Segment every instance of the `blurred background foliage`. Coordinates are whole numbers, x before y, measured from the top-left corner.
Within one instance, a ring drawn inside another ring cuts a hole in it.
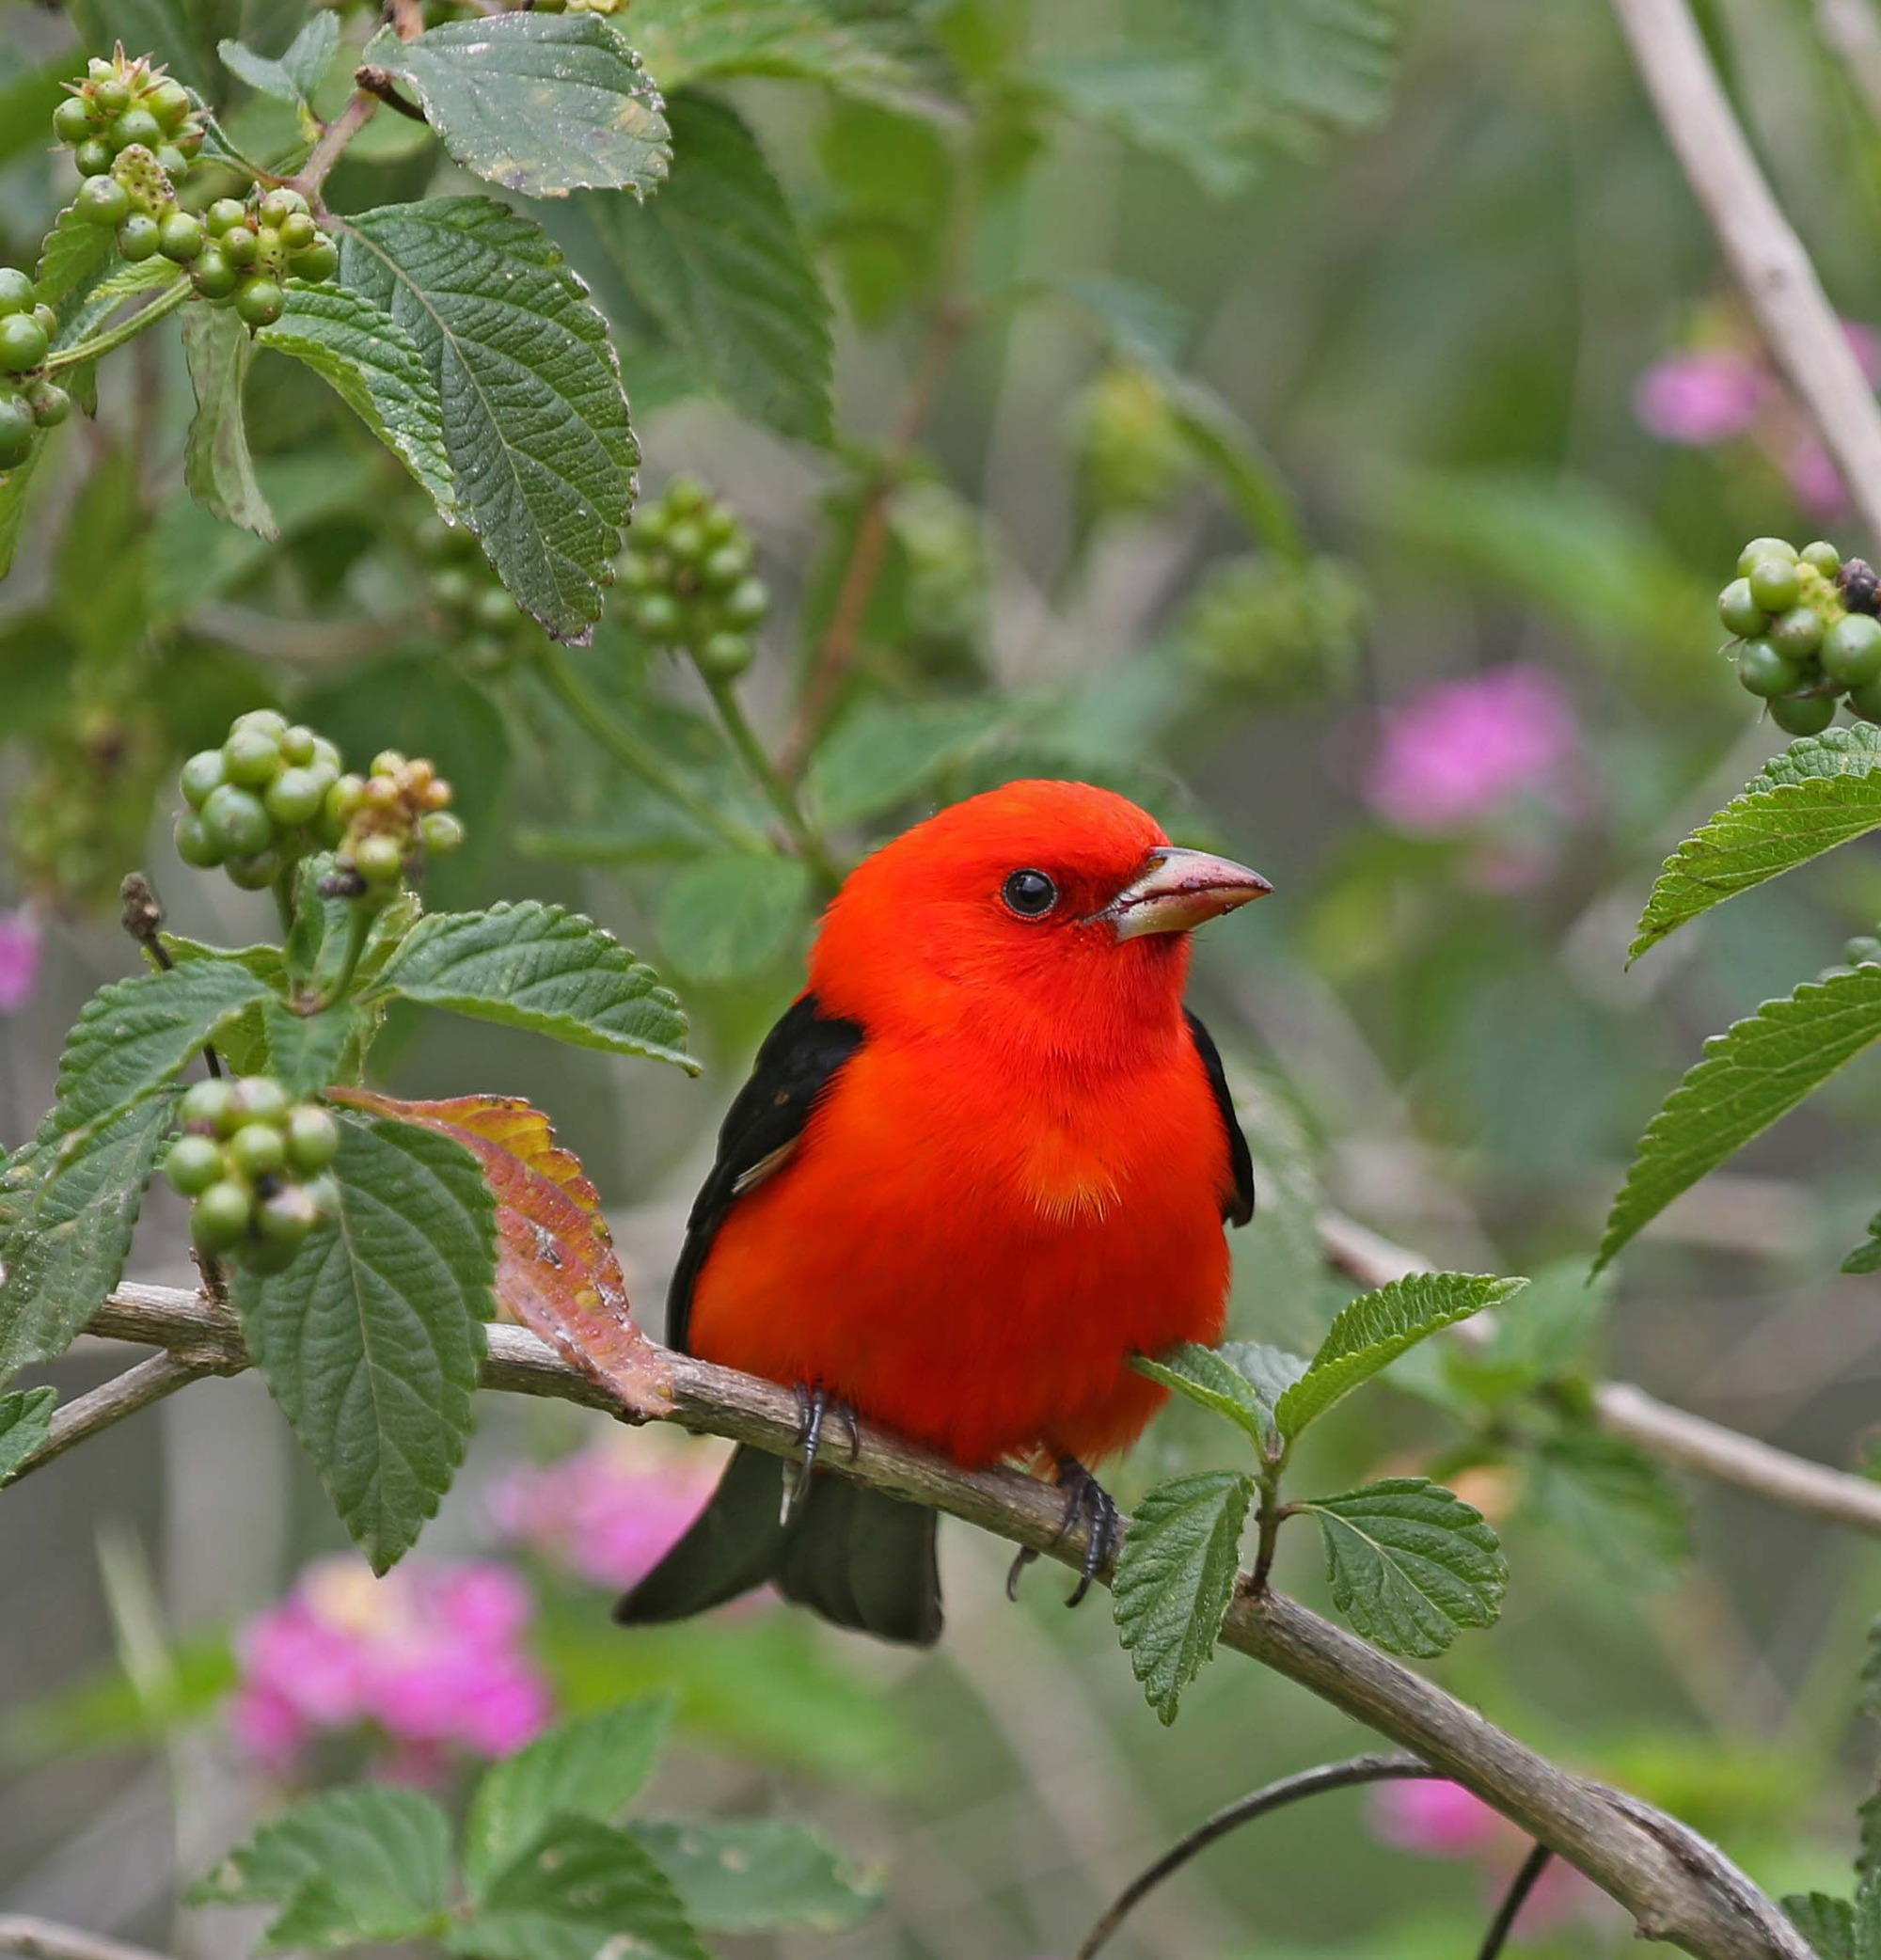
[[[1834,1270],[1877,1203],[1875,1075],[1859,1068],[1661,1220],[1603,1292],[1582,1276],[1633,1139],[1703,1035],[1822,964],[1881,914],[1881,873],[1858,851],[1727,908],[1629,973],[1623,947],[1657,859],[1777,748],[1720,657],[1711,595],[1753,532],[1860,540],[1740,315],[1600,0],[1523,8],[1486,0],[637,0],[620,24],[678,103],[674,181],[647,209],[581,196],[548,219],[613,324],[654,494],[682,471],[708,481],[750,523],[775,605],[743,697],[845,858],[943,800],[1035,772],[1105,781],[1264,870],[1277,895],[1200,939],[1193,995],[1232,1063],[1261,1169],[1263,1214],[1237,1241],[1236,1333],[1308,1345],[1342,1295],[1321,1270],[1312,1221],[1327,1199],[1447,1266],[1542,1275],[1524,1338],[1425,1366],[1315,1430],[1310,1475],[1331,1483],[1432,1465],[1499,1523],[1515,1573],[1503,1623],[1435,1669],[1499,1722],[1712,1831],[1770,1889],[1839,1889],[1873,1737],[1850,1728],[1851,1687],[1881,1579],[1867,1543],[1714,1488],[1685,1489],[1579,1425],[1575,1380],[1602,1368],[1824,1462],[1865,1464],[1880,1351],[1870,1279]],[[631,774],[596,727],[637,731],[703,804],[762,834],[771,820],[691,672],[640,640],[618,593],[591,647],[561,652],[425,531],[423,500],[328,394],[278,358],[257,361],[248,422],[282,540],[268,545],[198,511],[177,475],[189,397],[177,347],[150,336],[103,372],[101,407],[44,470],[0,605],[0,1142],[30,1133],[77,1002],[130,960],[108,913],[122,871],[149,865],[179,931],[240,943],[264,914],[177,863],[166,838],[173,767],[248,705],[283,703],[359,757],[389,743],[437,759],[472,840],[435,878],[436,904],[531,893],[582,906],[662,968],[692,1012],[704,1082],[433,1021],[377,1052],[399,1093],[516,1092],[546,1108],[603,1189],[650,1325],[724,1100],[798,975],[815,883],[785,850],[738,850]],[[724,1944],[725,1952],[985,1960],[1063,1950],[1135,1866],[1218,1802],[1358,1739],[1309,1698],[1241,1664],[1211,1668],[1165,1734],[1144,1707],[1099,1609],[1067,1616],[1044,1575],[1009,1609],[993,1544],[945,1533],[953,1624],[933,1656],[889,1654],[763,1605],[673,1633],[619,1634],[605,1602],[701,1475],[695,1453],[492,1397],[469,1466],[415,1563],[480,1560],[528,1580],[530,1617],[498,1656],[563,1710],[669,1685],[683,1714],[656,1807],[807,1815],[887,1877],[886,1905],[859,1927]],[[461,1629],[320,1565],[338,1530],[253,1379],[202,1385],[21,1488],[0,1507],[0,1902],[214,1960],[255,1929],[179,1907],[179,1892],[279,1791],[369,1762],[435,1778],[482,1747],[371,1672],[375,1642],[447,1677]],[[1479,1810],[1400,1794],[1291,1812],[1212,1856],[1140,1915],[1117,1952],[1410,1959],[1466,1952],[1522,1845]],[[1844,314],[1881,322],[1881,124],[1807,0],[1711,0],[1705,22],[1746,122]],[[755,131],[835,318],[831,395],[814,285],[767,324],[725,309],[757,246],[686,175],[726,103]],[[0,42],[0,256],[20,261],[70,190],[42,145],[49,77],[79,44],[62,14],[9,4]],[[283,112],[222,75],[196,32],[213,8],[91,0],[70,10],[89,40],[152,39],[259,143]],[[422,130],[381,115],[329,187],[342,210],[452,183]],[[1568,1880],[1535,1905],[1525,1952],[1619,1952],[1621,1919]],[[713,306],[676,308],[635,273],[661,213]],[[1124,1492],[1220,1443],[1172,1411],[1117,1480]],[[155,1201],[134,1271],[184,1280],[180,1208]],[[243,34],[277,53],[302,8],[246,0]],[[311,1644],[276,1679],[264,1633],[285,1614]],[[711,56],[759,16],[777,29],[764,59]],[[1283,1550],[1281,1583],[1319,1597],[1306,1545]],[[81,1347],[55,1373],[75,1393],[108,1365]]]

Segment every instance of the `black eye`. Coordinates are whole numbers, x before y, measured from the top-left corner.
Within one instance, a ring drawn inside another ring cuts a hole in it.
[[[1004,902],[1010,910],[1023,918],[1038,918],[1050,911],[1056,903],[1059,895],[1056,885],[1049,876],[1036,869],[1026,868],[1014,871],[1005,878],[1002,893]]]

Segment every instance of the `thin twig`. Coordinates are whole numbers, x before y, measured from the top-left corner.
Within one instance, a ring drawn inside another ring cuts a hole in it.
[[[824,839],[806,815],[797,792],[782,774],[751,725],[732,680],[705,676],[707,688],[734,747],[778,815],[799,856],[827,898],[842,883],[842,873]]]
[[[1547,1846],[1538,1842],[1533,1846],[1515,1874],[1486,1934],[1477,1960],[1498,1960],[1520,1912],[1554,1856]]]
[[[80,1929],[34,1917],[0,1914],[0,1952],[28,1956],[28,1960],[166,1960],[166,1956]]]
[[[211,1375],[238,1372],[242,1365],[214,1354],[190,1358],[174,1351],[162,1351],[146,1359],[74,1400],[57,1407],[51,1421],[49,1440],[17,1467],[10,1481],[15,1481],[44,1466],[83,1441],[195,1382]]]
[[[1805,249],[1786,220],[1733,114],[1686,0],[1611,0],[1662,125],[1770,350],[1831,457],[1871,537],[1881,538],[1881,411]]]
[[[360,87],[333,122],[326,126],[297,177],[292,180],[293,186],[317,200],[324,182],[349,143],[378,109],[379,98]]]
[[[1223,1623],[1221,1644],[1264,1664],[1418,1756],[1574,1865],[1631,1912],[1642,1932],[1707,1960],[1813,1960],[1782,1914],[1723,1855],[1675,1820],[1561,1770],[1398,1661],[1280,1593],[1237,1597]],[[963,1471],[888,1432],[864,1425],[855,1457],[840,1451],[828,1469],[899,1498],[940,1510],[1077,1569],[1083,1562],[1088,1528],[1082,1523],[1066,1533],[1061,1492],[1011,1468]],[[776,1384],[688,1355],[667,1353],[672,1414],[659,1419],[789,1457],[799,1454],[800,1415],[796,1396]],[[92,1320],[92,1334],[189,1350],[193,1355],[240,1365],[240,1325],[226,1307],[174,1288],[125,1285]],[[597,1406],[629,1421],[647,1421],[522,1328],[497,1324],[488,1329],[483,1385]],[[1099,1576],[1108,1585],[1114,1554]]]
[[[355,79],[357,87],[403,118],[426,125],[427,118],[422,109],[404,99],[398,91],[393,75],[380,66],[365,65],[356,71]]]
[[[1339,1763],[1320,1765],[1273,1782],[1223,1808],[1186,1834],[1131,1881],[1093,1925],[1072,1960],[1093,1960],[1136,1906],[1154,1889],[1216,1841],[1243,1826],[1293,1803],[1320,1794],[1379,1781],[1436,1778],[1443,1775],[1416,1757],[1399,1754],[1361,1756]]]

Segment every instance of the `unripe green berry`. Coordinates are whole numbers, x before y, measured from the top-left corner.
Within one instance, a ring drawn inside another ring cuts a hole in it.
[[[318,1221],[324,1225],[337,1221],[340,1212],[340,1195],[339,1184],[332,1176],[324,1174],[305,1181],[302,1187],[314,1206]]]
[[[30,383],[24,392],[24,399],[36,425],[40,428],[55,427],[67,420],[71,407],[71,398],[66,390],[49,380],[42,378]]]
[[[655,581],[651,562],[647,554],[636,548],[629,548],[622,556],[617,564],[617,579],[623,591],[631,594],[645,591]]]
[[[1747,578],[1740,577],[1731,581],[1719,595],[1717,608],[1720,620],[1728,631],[1737,638],[1748,638],[1762,634],[1768,623],[1768,615],[1753,599]]]
[[[16,373],[27,371],[42,365],[48,351],[48,337],[40,323],[30,314],[12,314],[0,319],[0,370]]]
[[[631,519],[633,530],[644,549],[651,550],[662,542],[671,520],[667,512],[659,503],[643,506],[635,512]]]
[[[154,117],[166,134],[173,134],[190,114],[191,101],[187,90],[174,80],[165,79],[145,95],[144,105]]]
[[[113,70],[107,70],[106,75],[97,81],[91,92],[93,102],[101,114],[107,118],[115,118],[129,107],[131,97],[129,87],[122,77]]]
[[[1815,541],[1805,546],[1801,554],[1802,562],[1810,565],[1827,578],[1834,578],[1840,569],[1841,560],[1838,548],[1831,543],[1825,541]]]
[[[1751,596],[1760,607],[1771,613],[1782,612],[1795,606],[1800,595],[1801,586],[1798,564],[1793,555],[1790,559],[1767,557],[1757,561],[1747,576]]]
[[[1881,723],[1881,679],[1851,689],[1847,696],[1848,705],[1852,711],[1865,720]]]
[[[308,767],[290,767],[281,770],[262,795],[264,806],[276,824],[291,829],[311,821],[320,812],[329,784],[319,773]]]
[[[159,222],[159,248],[165,257],[180,264],[188,263],[200,255],[206,241],[205,229],[196,215],[177,210]]]
[[[1795,736],[1818,735],[1834,719],[1836,703],[1832,699],[1822,695],[1773,700],[1769,704],[1770,716],[1779,728]]]
[[[1748,691],[1762,698],[1769,699],[1791,692],[1802,684],[1802,667],[1785,656],[1766,640],[1757,639],[1745,642],[1737,656],[1737,672],[1740,684]]]
[[[1881,679],[1881,622],[1868,615],[1852,613],[1838,622],[1825,634],[1819,653],[1824,672],[1828,678],[1843,687],[1857,689]]]
[[[708,553],[701,567],[701,580],[709,592],[723,593],[733,590],[751,568],[752,555],[749,545],[737,543],[729,543],[719,546]]]
[[[199,751],[190,756],[183,765],[180,776],[182,795],[192,809],[200,810],[210,794],[227,781],[222,750],[215,749]]]
[[[474,589],[470,574],[460,566],[445,565],[431,575],[428,591],[434,603],[442,610],[453,612],[465,609],[470,603]]]
[[[326,1110],[310,1103],[294,1108],[289,1118],[286,1147],[288,1161],[297,1172],[310,1174],[324,1170],[337,1157],[340,1143],[339,1124]]]
[[[260,246],[256,232],[244,221],[229,226],[220,233],[223,251],[231,263],[244,267],[253,264],[259,254]]]
[[[117,117],[108,133],[107,138],[115,150],[120,152],[133,146],[142,146],[153,150],[164,141],[165,134],[156,118],[144,108],[133,107]]]
[[[1808,606],[1798,606],[1782,614],[1771,623],[1766,638],[1787,657],[1802,662],[1813,656],[1823,642],[1824,625],[1821,617]]]
[[[1747,576],[1757,563],[1767,559],[1795,562],[1798,557],[1795,547],[1783,539],[1772,537],[1762,537],[1753,540],[1744,547],[1737,563],[1737,571],[1740,576]]]
[[[209,1186],[197,1199],[191,1217],[192,1237],[202,1251],[212,1254],[227,1251],[248,1234],[253,1196],[245,1185],[227,1178]]]
[[[683,475],[673,478],[668,486],[663,499],[668,512],[675,517],[693,514],[703,510],[711,498],[709,487],[696,478]]]
[[[134,212],[123,222],[117,232],[117,242],[119,252],[128,261],[140,262],[150,259],[159,251],[161,243],[161,229],[155,219],[140,212]]]
[[[57,331],[58,320],[55,310],[46,303],[35,304],[31,315],[40,326],[50,341]]]
[[[98,226],[114,228],[122,223],[132,210],[130,195],[123,185],[108,175],[93,175],[79,188],[74,208],[82,218]]]
[[[676,563],[683,566],[696,564],[703,557],[707,547],[702,529],[695,523],[682,520],[673,523],[668,530],[665,543],[668,555]]]
[[[754,577],[742,580],[723,600],[722,610],[726,622],[735,627],[751,627],[762,622],[769,609],[769,593],[763,581]]]
[[[30,311],[34,304],[36,288],[33,279],[21,269],[9,266],[0,267],[0,315],[11,315]]]
[[[205,245],[191,265],[191,277],[197,291],[206,299],[213,301],[227,299],[234,293],[241,281],[239,269],[230,264],[217,244],[213,241]]]
[[[184,1134],[171,1146],[165,1163],[166,1173],[174,1189],[184,1196],[198,1196],[224,1177],[223,1152],[217,1144],[207,1136]]]
[[[394,778],[402,774],[408,767],[408,758],[402,752],[388,748],[378,752],[371,761],[370,773],[375,777]]]
[[[115,157],[110,144],[100,137],[93,136],[78,144],[73,152],[74,163],[80,174],[88,181],[96,181],[110,171]],[[103,222],[118,222],[114,219]]]
[[[324,799],[321,820],[324,834],[329,844],[338,844],[356,813],[362,807],[364,796],[364,780],[356,774],[344,774],[340,777],[328,791]]]
[[[174,832],[175,846],[182,861],[192,868],[210,869],[221,863],[226,854],[218,840],[205,826],[199,814],[192,811],[184,813],[178,818]]]
[[[260,1123],[280,1128],[285,1125],[292,1106],[286,1090],[277,1079],[268,1075],[249,1075],[239,1079],[233,1087],[232,1107],[240,1124]]]
[[[178,1111],[179,1121],[185,1127],[198,1127],[224,1135],[233,1102],[233,1084],[225,1078],[211,1078],[193,1084],[182,1097]]]
[[[472,609],[472,617],[479,624],[496,630],[514,624],[518,616],[517,609],[506,590],[500,586],[486,586],[477,594]]]
[[[714,502],[702,515],[700,521],[709,545],[716,547],[736,540],[749,548],[749,541],[742,538],[743,525],[736,512],[726,502]]]
[[[320,234],[318,229],[310,215],[303,212],[290,213],[282,219],[277,228],[282,245],[290,253],[303,253],[313,244]]]
[[[242,860],[266,850],[274,832],[274,826],[260,799],[247,790],[227,782],[210,793],[199,814],[209,837],[220,846],[226,856]]]
[[[314,734],[311,763],[337,779],[343,766],[340,751],[335,744],[326,738]]]
[[[251,327],[258,328],[271,324],[279,319],[284,308],[285,298],[282,288],[275,279],[258,276],[246,281],[237,291],[234,301],[235,309],[240,318]]]
[[[237,722],[225,741],[221,752],[227,780],[241,786],[259,788],[273,782],[283,767],[278,737],[264,728]]]
[[[256,731],[264,735],[277,746],[287,734],[291,725],[286,716],[277,709],[263,707],[245,711],[237,717],[231,726],[231,731]]]
[[[303,725],[289,726],[279,740],[279,751],[284,762],[292,767],[304,768],[315,761],[318,751],[318,738],[312,730]]]
[[[270,847],[255,854],[229,858],[223,867],[227,876],[239,889],[253,891],[266,890],[279,877],[287,861],[279,850]]]
[[[321,1221],[317,1205],[302,1185],[288,1183],[270,1193],[256,1209],[255,1229],[265,1244],[297,1248]]]
[[[68,96],[57,103],[53,113],[53,124],[55,135],[65,143],[76,145],[85,141],[92,134],[94,127],[93,118],[86,103],[81,97]]]
[[[668,593],[651,590],[640,595],[633,604],[630,616],[637,631],[647,640],[659,643],[669,642],[677,636],[681,624],[681,609],[677,601]]]
[[[205,224],[213,236],[222,237],[233,227],[244,224],[246,214],[246,207],[242,201],[231,198],[214,199],[204,213]]]
[[[0,400],[0,471],[10,470],[24,462],[32,450],[36,431],[32,419],[16,401]]]
[[[403,854],[396,839],[384,833],[375,833],[362,840],[352,852],[354,868],[368,884],[388,884],[400,878],[403,873]]]
[[[462,845],[466,832],[460,820],[446,811],[427,812],[419,821],[418,830],[420,844],[429,854],[448,853],[456,849]]]
[[[270,1123],[250,1121],[237,1130],[225,1147],[226,1158],[232,1169],[250,1179],[272,1176],[284,1168],[286,1162],[286,1142],[282,1130]]]
[[[296,277],[314,283],[330,280],[338,271],[340,257],[337,245],[323,234],[306,247],[294,253],[290,261],[290,270]]]
[[[190,161],[188,155],[175,144],[166,143],[156,148],[155,158],[158,167],[174,182],[181,180],[187,172]]]
[[[719,632],[708,636],[695,656],[700,672],[710,680],[728,681],[736,678],[749,669],[754,656],[753,643],[746,635],[730,632]]]

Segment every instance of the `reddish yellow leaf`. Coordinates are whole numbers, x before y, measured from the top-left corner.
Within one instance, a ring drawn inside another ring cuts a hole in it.
[[[548,1118],[524,1099],[480,1095],[443,1100],[405,1101],[364,1090],[334,1090],[330,1099],[450,1135],[478,1157],[497,1201],[499,1245],[497,1288],[500,1307],[640,1415],[660,1415],[672,1410],[671,1375],[664,1356],[634,1322],[624,1278],[595,1189],[574,1154],[557,1145]]]

